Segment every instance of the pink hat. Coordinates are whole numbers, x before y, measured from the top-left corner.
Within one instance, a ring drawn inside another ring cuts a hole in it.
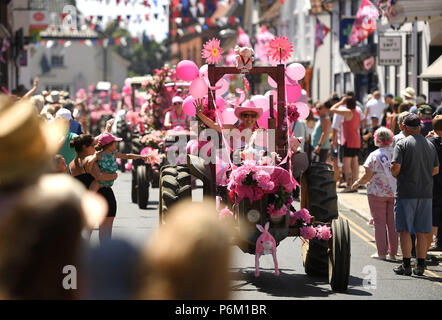
[[[173,104],[178,102],[182,103],[183,101],[183,99],[179,96],[175,96],[174,98],[173,96],[172,102]]]
[[[102,133],[98,138],[98,143],[102,146],[108,145],[109,144],[115,141],[122,141],[122,138],[118,138],[109,133],[105,132],[106,133]]]
[[[257,114],[257,119],[260,118],[263,112],[263,109],[260,107],[255,106],[255,104],[251,101],[246,101],[240,106],[236,107],[234,112],[236,117],[239,118],[240,118],[240,114],[246,111],[250,111],[258,113]]]

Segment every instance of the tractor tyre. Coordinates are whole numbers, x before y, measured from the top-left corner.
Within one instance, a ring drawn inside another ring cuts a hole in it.
[[[350,272],[350,259],[351,255],[350,238],[350,231],[348,221],[340,218],[333,220],[331,228],[332,234],[332,238],[329,240],[331,249],[329,256],[329,282],[333,291],[340,292],[345,292],[348,287]]]
[[[327,223],[338,217],[336,186],[334,179],[334,172],[332,166],[325,163],[312,162],[306,173],[306,177],[308,185],[308,209],[311,215],[315,217],[315,221]],[[303,244],[303,259],[305,271],[309,276],[327,276],[329,269],[329,265],[328,242],[321,240],[313,239]]]
[[[146,166],[142,165],[138,165],[140,166],[137,166],[137,193],[138,207],[141,209],[146,209],[148,203],[149,197],[149,183],[147,177]]]
[[[137,203],[137,175],[136,168],[135,166],[132,170],[132,182],[131,195],[131,199],[132,203]]]
[[[173,176],[169,175],[164,175],[164,170],[162,170],[160,175],[159,186],[159,224],[160,226],[165,223],[166,217],[169,210],[179,199],[178,194],[179,188],[180,190],[179,184]]]

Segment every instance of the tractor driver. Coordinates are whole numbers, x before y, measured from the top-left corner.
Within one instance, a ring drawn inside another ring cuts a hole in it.
[[[166,113],[165,116],[164,125],[166,129],[171,129],[179,127],[183,130],[188,130],[190,126],[190,118],[183,111],[183,99],[179,96],[175,96],[172,100],[172,106],[171,110]]]
[[[234,141],[241,139],[240,150],[251,148],[255,151],[255,159],[260,150],[266,150],[266,140],[265,129],[259,127],[257,121],[263,113],[263,109],[261,107],[257,107],[252,101],[247,101],[240,106],[235,107],[235,116],[240,120],[233,124],[223,124],[223,128],[217,123],[206,116],[203,112],[203,99],[197,99],[194,104],[196,109],[196,114],[201,121],[211,129],[215,130],[219,133],[222,133],[222,129],[227,130],[232,130],[236,129],[239,131],[233,132]],[[249,132],[244,135],[244,130],[249,130]],[[239,133],[243,133],[238,137],[234,137]]]

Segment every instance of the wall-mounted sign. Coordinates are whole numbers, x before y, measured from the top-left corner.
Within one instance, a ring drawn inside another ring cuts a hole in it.
[[[31,37],[40,32],[46,30],[48,26],[50,21],[48,13],[45,11],[38,11],[32,10],[30,11],[29,12],[29,34]]]
[[[391,65],[396,66],[400,66],[402,63],[402,36],[379,36],[378,47],[378,64],[381,66],[389,66]]]
[[[355,19],[353,18],[344,18],[340,20],[340,48],[342,48],[349,44],[349,38],[351,34],[352,28],[355,21]]]

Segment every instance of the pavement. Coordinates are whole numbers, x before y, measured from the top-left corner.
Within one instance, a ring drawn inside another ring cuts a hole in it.
[[[350,211],[355,213],[368,222],[371,218],[370,210],[368,201],[367,192],[366,188],[360,188],[357,193],[342,193],[343,188],[337,190],[338,202],[338,208],[343,207]]]

